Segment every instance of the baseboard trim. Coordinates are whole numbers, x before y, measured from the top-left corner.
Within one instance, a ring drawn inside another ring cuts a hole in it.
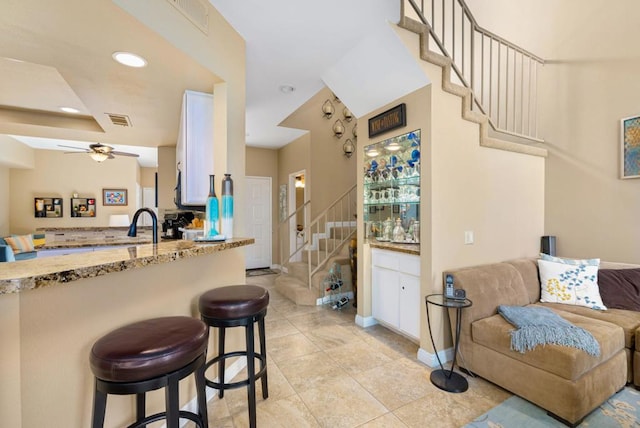
[[[378,324],[377,320],[371,316],[367,317],[363,317],[359,315],[356,315],[355,320],[356,325],[361,326],[359,327],[365,328]]]
[[[245,368],[247,364],[246,357],[240,357],[232,364],[225,367],[225,381],[228,382],[232,379]],[[197,396],[191,399],[186,405],[181,408],[181,410],[197,413],[198,409],[197,402]],[[217,390],[210,387],[206,387],[206,396],[207,402],[217,398]],[[186,426],[190,421],[183,419],[181,419],[180,427],[182,428]],[[160,428],[167,428],[166,422]],[[218,382],[217,376],[213,381]]]
[[[432,368],[439,367],[438,359],[435,354],[427,351],[420,347],[417,353],[417,359]],[[453,354],[453,349],[451,347],[441,351],[438,351],[438,355],[443,365],[448,362],[452,360]]]

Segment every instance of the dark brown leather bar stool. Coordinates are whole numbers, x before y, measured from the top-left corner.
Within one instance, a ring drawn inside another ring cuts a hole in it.
[[[208,326],[198,319],[182,316],[174,316],[146,320],[127,325],[111,332],[96,341],[91,351],[90,360],[91,369],[95,377],[95,382],[92,424],[92,428],[103,428],[108,394],[124,395],[136,394],[136,421],[128,428],[143,427],[152,422],[165,419],[167,428],[178,428],[180,417],[194,421],[200,428],[208,428],[205,376],[204,376],[208,338]],[[178,381],[195,372],[197,393],[198,413],[179,411]],[[166,411],[145,417],[145,396],[146,392],[165,387]]]
[[[210,326],[218,328],[218,355],[206,362],[206,369],[218,362],[218,382],[206,379],[207,385],[218,390],[220,399],[225,395],[223,390],[247,386],[249,417],[250,428],[254,428],[256,424],[256,412],[255,383],[257,379],[261,379],[262,385],[262,394],[264,399],[268,398],[266,344],[264,319],[266,315],[269,298],[269,292],[262,287],[251,285],[236,285],[217,288],[204,293],[199,300],[199,307],[202,320]],[[232,383],[225,382],[225,360],[233,357],[246,356],[248,378]],[[225,353],[225,328],[245,326],[246,350]],[[259,330],[260,353],[256,353],[254,347],[254,325],[257,321]],[[255,359],[260,360],[260,369],[256,374],[255,365]]]

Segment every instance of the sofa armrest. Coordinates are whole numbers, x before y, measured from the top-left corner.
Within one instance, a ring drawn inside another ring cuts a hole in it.
[[[9,245],[0,245],[0,262],[12,262],[16,260],[12,249]]]

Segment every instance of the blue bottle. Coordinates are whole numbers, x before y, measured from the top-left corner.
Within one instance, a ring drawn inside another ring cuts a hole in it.
[[[205,238],[211,238],[219,234],[219,228],[218,224],[219,220],[219,204],[215,193],[214,182],[214,175],[209,175],[210,183],[210,189],[206,203],[205,210],[205,217],[204,234]]]
[[[225,174],[225,177],[222,182],[222,234],[228,239],[233,237],[233,213],[234,209],[233,194],[233,182],[231,178],[231,174]]]

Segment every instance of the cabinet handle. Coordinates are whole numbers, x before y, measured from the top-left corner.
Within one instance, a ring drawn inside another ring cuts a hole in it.
[[[405,288],[403,285],[402,287],[403,291]]]

